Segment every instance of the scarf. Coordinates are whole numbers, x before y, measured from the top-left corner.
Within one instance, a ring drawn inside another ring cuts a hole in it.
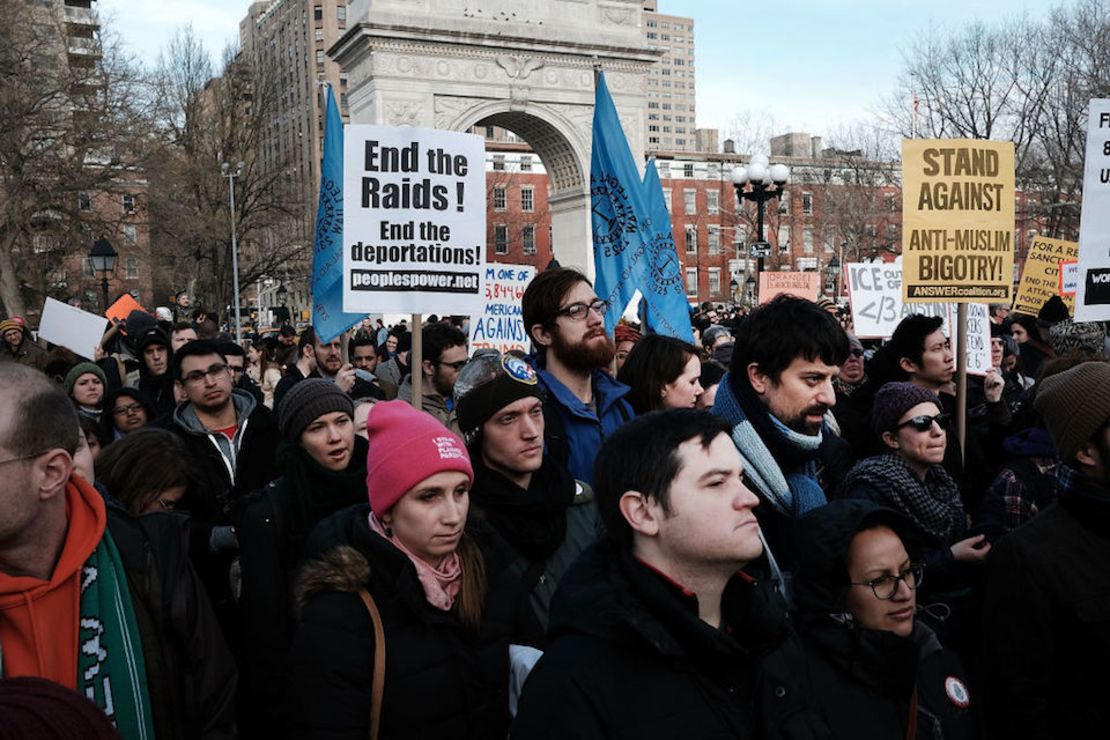
[[[732,425],[731,437],[741,456],[744,466],[744,473],[772,507],[782,514],[794,518],[827,503],[826,497],[816,478],[817,468],[816,460],[823,440],[824,429],[817,435],[805,435],[788,428],[770,413],[750,388],[744,386],[738,395],[731,379],[731,373],[727,373],[718,387],[712,413],[722,417]]]
[[[1057,475],[1057,492],[1059,504],[1085,528],[1101,538],[1110,538],[1110,496],[1105,485],[1084,475],[1073,467],[1058,463],[1056,467]]]
[[[576,484],[566,468],[556,464],[546,456],[540,469],[534,473],[527,491],[522,489],[500,473],[482,465],[480,455],[473,455],[475,480],[471,493],[475,513],[488,521],[508,544],[530,562],[543,562],[561,546],[566,536],[566,511],[575,498]]]
[[[367,501],[366,479],[367,441],[356,434],[352,455],[346,468],[342,471],[328,470],[315,461],[304,448],[297,444],[284,441],[279,444],[276,455],[277,464],[288,484],[289,492],[289,522],[285,534],[285,554],[294,556],[299,561],[304,542],[316,523],[338,510]]]
[[[918,528],[945,544],[957,541],[966,531],[966,521],[957,484],[941,465],[931,466],[923,482],[899,454],[889,453],[861,460],[849,471],[842,484],[842,491],[849,492],[860,483],[870,485],[881,493],[885,504],[911,518]]]
[[[415,567],[418,579],[424,591],[427,602],[432,606],[443,611],[450,611],[461,588],[461,562],[457,551],[448,556],[439,568],[435,568],[414,554],[393,535],[392,531],[385,528],[372,511],[369,516],[369,525],[372,530],[389,542],[408,557]]]
[[[849,383],[838,377],[833,380],[834,390],[845,398],[850,398],[853,393],[865,385],[868,379],[865,373],[857,383]]]
[[[80,605],[78,671],[76,688],[106,712],[123,737],[137,739],[154,738],[150,698],[148,693],[143,650],[139,637],[139,631],[122,561],[107,529],[99,544],[82,569]]]

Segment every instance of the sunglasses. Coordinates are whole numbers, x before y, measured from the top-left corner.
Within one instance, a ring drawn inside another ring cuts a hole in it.
[[[945,429],[951,417],[949,413],[941,413],[934,416],[924,415],[915,416],[910,419],[895,426],[895,430],[908,426],[919,432],[926,432],[931,430],[933,424],[936,423],[942,430]]]
[[[860,349],[850,349],[850,356],[855,357],[864,357],[864,351]]]

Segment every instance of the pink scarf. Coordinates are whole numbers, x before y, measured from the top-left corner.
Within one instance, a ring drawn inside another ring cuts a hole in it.
[[[435,568],[414,554],[395,537],[390,535],[372,511],[369,517],[369,525],[372,530],[388,541],[408,557],[415,567],[418,578],[425,592],[425,597],[429,604],[438,609],[448,612],[452,607],[461,587],[461,563],[457,551],[450,554],[443,562],[440,568]]]

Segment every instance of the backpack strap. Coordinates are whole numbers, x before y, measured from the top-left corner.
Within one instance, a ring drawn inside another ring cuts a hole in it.
[[[364,588],[359,591],[359,595],[373,622],[375,638],[375,651],[371,690],[372,694],[370,724],[370,740],[377,740],[379,733],[382,702],[384,689],[385,657],[386,648],[383,623],[377,607],[369,592]]]

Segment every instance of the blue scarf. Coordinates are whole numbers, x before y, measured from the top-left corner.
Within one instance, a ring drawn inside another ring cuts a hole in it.
[[[752,393],[736,395],[730,375],[726,374],[719,385],[712,412],[732,424],[731,437],[742,458],[746,476],[764,499],[781,514],[794,518],[827,503],[827,498],[817,480],[817,456],[824,437],[824,426],[818,435],[805,435],[788,428],[766,410],[761,401]]]

